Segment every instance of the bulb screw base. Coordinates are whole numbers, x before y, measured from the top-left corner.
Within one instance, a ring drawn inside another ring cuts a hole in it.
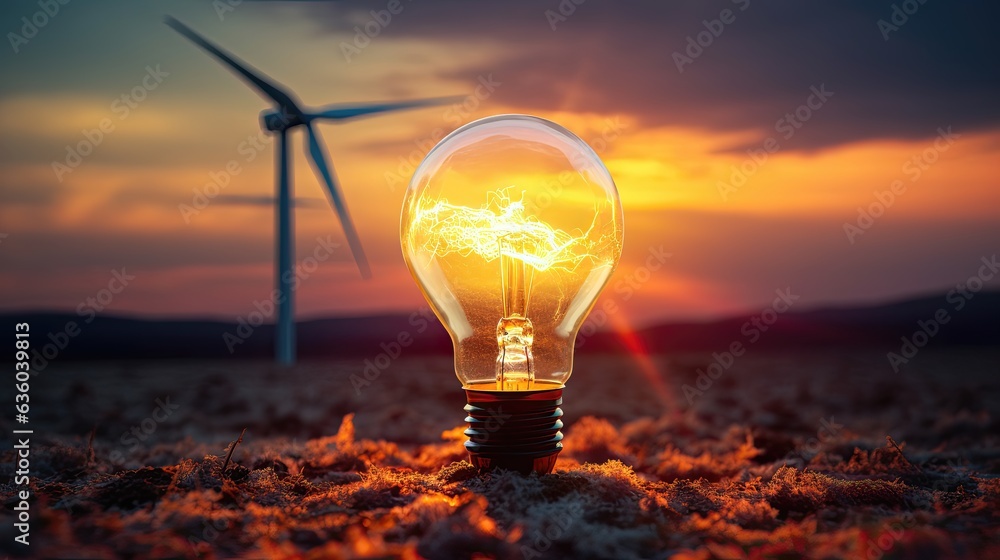
[[[548,474],[553,470],[558,453],[562,450],[562,388],[535,391],[493,391],[466,389],[468,403],[464,409],[468,415],[465,420],[469,423],[469,428],[463,433],[470,438],[465,444],[472,464],[483,472],[498,469],[512,470],[525,474],[531,473]]]

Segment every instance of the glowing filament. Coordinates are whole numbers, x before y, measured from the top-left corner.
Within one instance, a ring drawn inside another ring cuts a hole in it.
[[[519,260],[539,271],[552,269],[573,270],[586,259],[595,257],[591,241],[587,238],[589,230],[576,237],[539,220],[534,215],[527,215],[523,199],[512,200],[507,187],[488,194],[486,205],[477,209],[453,205],[442,199],[433,206],[420,212],[416,219],[417,230],[426,234],[423,250],[440,257],[455,253],[465,256],[475,254],[490,262],[503,256]]]

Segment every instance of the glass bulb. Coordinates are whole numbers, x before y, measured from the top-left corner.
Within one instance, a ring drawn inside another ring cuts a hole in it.
[[[499,468],[544,474],[552,471],[562,446],[562,391],[572,371],[576,334],[617,264],[622,250],[622,213],[615,183],[597,155],[585,142],[561,126],[543,119],[522,115],[500,115],[479,120],[455,130],[432,149],[415,172],[405,196],[401,219],[401,240],[404,257],[421,290],[452,338],[455,356],[455,370],[466,391],[467,448],[472,464],[484,471]]]
[[[552,121],[525,115],[501,115],[482,119],[460,127],[435,146],[416,170],[405,196],[401,219],[402,253],[422,292],[450,334],[454,345],[456,373],[466,389],[509,391],[535,391],[562,387],[572,372],[574,343],[578,330],[616,266],[622,251],[623,218],[616,186],[600,158],[582,139]]]

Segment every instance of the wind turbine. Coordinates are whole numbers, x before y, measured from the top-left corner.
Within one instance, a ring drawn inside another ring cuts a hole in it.
[[[361,116],[404,109],[430,106],[453,101],[454,97],[365,104],[337,104],[315,109],[306,108],[287,89],[200,35],[177,19],[167,16],[165,23],[213,56],[241,78],[262,97],[274,103],[276,108],[261,113],[261,123],[264,129],[277,135],[279,141],[277,153],[276,260],[277,319],[276,328],[276,359],[279,364],[289,365],[295,362],[294,294],[291,286],[294,275],[292,268],[294,246],[291,207],[292,192],[289,167],[288,132],[297,127],[305,127],[308,139],[307,154],[316,173],[326,187],[331,202],[337,213],[352,253],[362,277],[366,279],[371,277],[370,267],[331,166],[327,161],[325,148],[313,125],[314,121],[321,120],[341,121]]]

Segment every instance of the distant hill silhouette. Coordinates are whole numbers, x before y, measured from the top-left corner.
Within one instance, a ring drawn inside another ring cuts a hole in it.
[[[957,300],[940,295],[874,306],[794,310],[778,315],[765,332],[749,322],[759,312],[703,323],[670,323],[637,330],[638,341],[650,351],[722,351],[736,340],[754,348],[791,349],[842,346],[899,349],[902,337],[910,337],[921,328],[918,322],[931,320],[943,309],[948,315],[948,322],[940,326],[928,344],[935,347],[954,345],[1000,345],[1000,292],[981,292],[957,310]],[[154,320],[111,315],[84,317],[70,313],[48,312],[27,312],[0,314],[4,325],[29,321],[34,359],[48,360],[175,358],[179,359],[268,358],[273,354],[273,324],[264,324],[252,329],[221,321],[174,319]],[[301,358],[354,357],[374,357],[383,352],[409,355],[451,353],[451,341],[436,319],[413,314],[318,319],[298,322],[299,354]],[[599,331],[581,339],[577,352],[621,351],[628,348],[618,333]]]

